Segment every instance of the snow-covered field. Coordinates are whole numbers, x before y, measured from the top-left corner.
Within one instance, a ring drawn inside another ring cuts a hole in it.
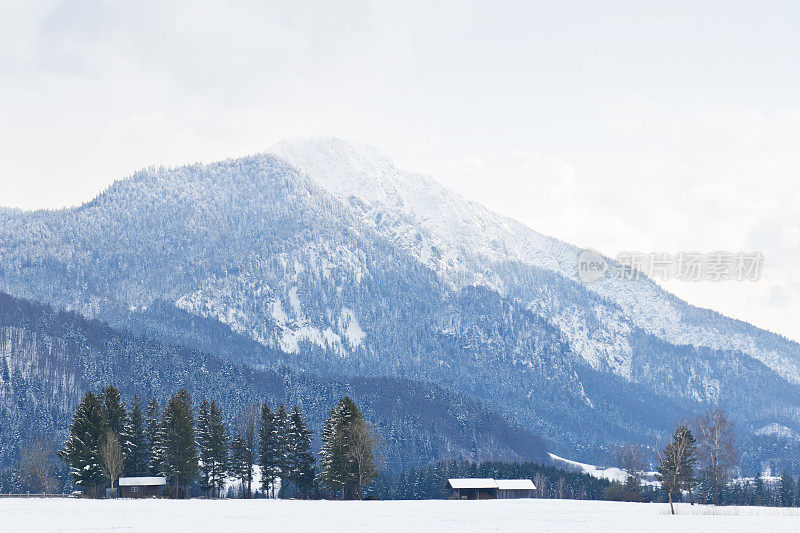
[[[354,502],[254,500],[215,500],[211,501],[38,499],[0,499],[0,531],[9,532],[70,531],[167,531],[216,532],[281,531],[345,532],[377,531],[381,533],[417,531],[560,531],[727,531],[800,531],[800,509],[730,507],[718,508],[682,505],[677,516],[669,516],[667,505],[562,500],[418,501]]]

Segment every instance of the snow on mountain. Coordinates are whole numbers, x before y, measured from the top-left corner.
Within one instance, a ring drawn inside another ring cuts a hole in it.
[[[591,307],[576,307],[567,302],[549,302],[543,307],[540,294],[529,291],[515,291],[511,279],[497,266],[516,263],[552,271],[568,280],[578,282],[576,265],[579,248],[541,234],[516,221],[489,211],[480,204],[468,201],[425,176],[397,169],[389,159],[371,147],[346,143],[340,140],[312,138],[283,141],[269,150],[286,159],[337,197],[358,208],[364,221],[408,248],[417,258],[454,286],[479,284],[522,299],[527,305],[546,314],[564,332],[587,362],[595,368],[605,367],[630,380],[632,352],[626,335],[635,327],[675,344],[688,344],[718,349],[735,349],[754,357],[793,382],[800,383],[800,346],[776,337],[764,340],[762,332],[751,326],[727,319],[714,313],[696,309],[668,293],[650,279],[618,280],[611,277],[583,286],[599,297]]]
[[[727,408],[746,433],[773,424],[800,430],[794,415],[800,407],[800,390],[796,385],[800,352],[796,343],[682,302],[648,280],[580,283],[575,273],[578,249],[465,200],[425,176],[400,170],[372,148],[331,140],[308,139],[282,142],[272,152],[210,164],[144,170],[116,183],[92,201],[72,209],[32,212],[0,211],[0,289],[139,330],[240,363],[271,369],[287,366],[298,371],[341,376],[388,376],[434,383],[485,403],[533,431],[547,436],[560,449],[594,459],[623,440],[647,443],[651,436],[668,430],[672,421],[717,404]],[[267,350],[259,350],[230,340],[237,335]]]
[[[606,479],[613,482],[624,483],[627,478],[627,474],[625,470],[615,467],[604,468],[563,458],[549,452],[549,456],[556,466],[588,474],[598,479]]]

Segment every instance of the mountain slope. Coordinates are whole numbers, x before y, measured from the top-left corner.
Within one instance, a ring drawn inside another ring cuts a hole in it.
[[[353,378],[338,380],[307,374],[297,374],[287,370],[259,371],[226,362],[199,351],[117,331],[103,323],[0,293],[0,467],[14,460],[19,445],[42,435],[63,437],[74,408],[86,390],[114,383],[127,398],[135,393],[146,399],[155,396],[162,403],[181,387],[186,387],[198,401],[202,397],[215,398],[231,419],[241,410],[266,400],[273,404],[299,405],[309,418],[310,426],[318,431],[330,407],[345,394],[353,396],[369,420],[375,423],[385,445],[386,466],[391,472],[455,455],[476,459],[498,457],[547,461],[542,440],[472,400],[431,385],[388,378]]]
[[[636,327],[674,344],[686,344],[741,351],[756,358],[794,383],[800,383],[800,345],[742,322],[729,319],[710,311],[693,307],[663,290],[649,279],[620,280],[609,277],[592,284],[580,284],[577,276],[576,259],[580,249],[556,239],[544,236],[513,220],[496,214],[474,202],[469,202],[427,177],[397,169],[390,160],[370,147],[350,144],[334,139],[297,139],[279,143],[270,149],[310,176],[336,197],[353,205],[368,225],[402,242],[417,258],[455,286],[481,284],[510,295],[550,316],[580,349],[581,354],[595,369],[603,366],[626,378],[630,377],[630,348],[625,338],[631,327]],[[555,290],[545,294],[521,280],[516,265],[554,272],[569,282],[575,282],[591,301],[591,305],[573,306],[572,300],[560,298],[556,305],[545,296],[560,296]],[[586,327],[592,321],[599,322],[600,328]],[[592,336],[599,329],[603,336]]]
[[[434,383],[479,400],[551,440],[556,453],[592,462],[604,458],[605,450],[624,439],[649,444],[677,420],[715,404],[728,408],[740,427],[745,444],[761,429],[777,424],[796,431],[800,396],[794,375],[799,357],[797,344],[682,302],[647,280],[581,285],[574,274],[576,249],[462,199],[427,178],[399,170],[373,150],[330,140],[301,140],[277,145],[275,152],[211,164],[145,170],[115,184],[91,202],[71,210],[34,212],[0,211],[0,288],[13,294],[41,300],[158,337],[165,342],[187,344],[231,361],[265,369],[288,368],[344,379],[357,375],[390,376]]]

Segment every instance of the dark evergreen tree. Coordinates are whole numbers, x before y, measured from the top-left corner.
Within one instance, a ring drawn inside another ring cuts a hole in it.
[[[286,484],[285,482],[288,469],[288,437],[289,421],[287,412],[283,404],[280,404],[274,416],[273,430],[276,454],[276,463],[281,481],[279,495],[280,499],[284,497]]]
[[[205,492],[207,497],[211,496],[212,488],[211,475],[209,466],[211,453],[210,449],[209,436],[210,432],[209,425],[209,404],[207,400],[203,399],[197,410],[196,425],[197,441],[200,465],[200,484]]]
[[[134,477],[141,476],[147,476],[149,469],[149,450],[145,422],[140,399],[137,395],[133,395],[130,415],[129,434],[129,449],[125,461],[125,475]]]
[[[124,440],[122,437],[126,435],[127,425],[127,412],[124,403],[118,390],[113,385],[102,388],[101,396],[107,421],[107,428],[114,432],[120,440],[121,445]]]
[[[240,429],[240,434],[244,440],[248,470],[245,475],[244,497],[248,498],[252,497],[253,468],[258,461],[258,428],[259,410],[257,405],[252,405],[242,410],[237,417],[237,423]]]
[[[307,427],[297,406],[295,406],[291,414],[287,439],[288,456],[286,461],[287,467],[286,479],[292,483],[296,497],[307,497],[312,489],[314,481],[314,466],[315,460],[311,448],[311,437],[312,433]]]
[[[781,478],[779,489],[779,493],[780,505],[784,507],[791,507],[795,506],[796,499],[795,492],[795,486],[793,478],[787,471],[784,471]]]
[[[146,443],[148,459],[148,471],[150,475],[160,475],[163,471],[161,460],[163,449],[160,439],[162,433],[161,429],[162,415],[160,405],[156,399],[152,398],[147,407],[145,423]]]
[[[770,499],[769,491],[766,486],[760,472],[758,472],[754,480],[753,495],[753,505],[760,506],[770,505]]]
[[[231,442],[230,473],[242,483],[242,491],[244,492],[251,466],[249,463],[249,454],[246,443],[244,438],[237,434]]]
[[[680,488],[687,491],[689,495],[691,504],[694,505],[694,496],[693,489],[698,481],[696,474],[696,465],[697,459],[696,444],[696,440],[688,426],[683,433],[681,438],[685,440],[686,452],[683,457],[683,461],[680,470]]]
[[[672,514],[674,514],[673,499],[674,494],[685,488],[691,489],[694,479],[694,466],[696,459],[695,451],[696,447],[695,440],[687,426],[683,423],[675,431],[671,440],[659,455],[660,463],[657,469],[662,488],[667,496]]]
[[[162,456],[160,460],[163,472],[170,480],[175,497],[180,497],[188,494],[188,486],[197,476],[199,467],[195,440],[194,415],[191,397],[185,389],[181,389],[177,394],[172,396],[164,410],[159,439],[160,452]]]
[[[68,439],[59,455],[70,468],[70,473],[75,484],[88,495],[99,496],[102,488],[107,483],[101,465],[100,447],[107,429],[105,410],[95,394],[91,392],[87,392],[80,404],[77,406],[70,426]]]
[[[340,491],[344,499],[360,498],[363,485],[371,482],[377,474],[374,458],[374,441],[357,406],[349,397],[345,397],[331,410],[329,418],[325,422],[321,433],[322,443],[320,454],[321,471],[319,477],[320,483],[335,494]]]
[[[259,422],[259,463],[261,470],[261,487],[265,494],[275,496],[274,489],[274,485],[280,474],[280,465],[277,432],[274,415],[266,402],[264,402],[261,409],[261,414]]]
[[[221,492],[224,485],[225,477],[228,471],[229,437],[227,427],[224,420],[222,410],[213,399],[209,407],[209,417],[211,456],[213,460],[213,464],[210,468],[212,484],[216,489],[217,498],[221,496]]]

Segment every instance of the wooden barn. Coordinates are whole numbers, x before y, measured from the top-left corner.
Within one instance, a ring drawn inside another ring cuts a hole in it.
[[[497,498],[501,499],[530,498],[534,497],[535,486],[530,479],[513,479],[511,480],[496,480],[498,487]]]
[[[166,477],[123,477],[119,479],[118,484],[120,497],[127,498],[135,498],[158,497],[163,496],[164,488],[166,485]]]
[[[490,499],[496,499],[498,486],[494,479],[488,478],[457,478],[455,479],[448,479],[447,483],[448,487],[451,491],[451,499],[467,500]]]
[[[447,480],[447,487],[451,492],[450,499],[470,500],[485,499],[533,498],[535,487],[530,479],[508,480],[497,480],[489,478],[457,478]]]

